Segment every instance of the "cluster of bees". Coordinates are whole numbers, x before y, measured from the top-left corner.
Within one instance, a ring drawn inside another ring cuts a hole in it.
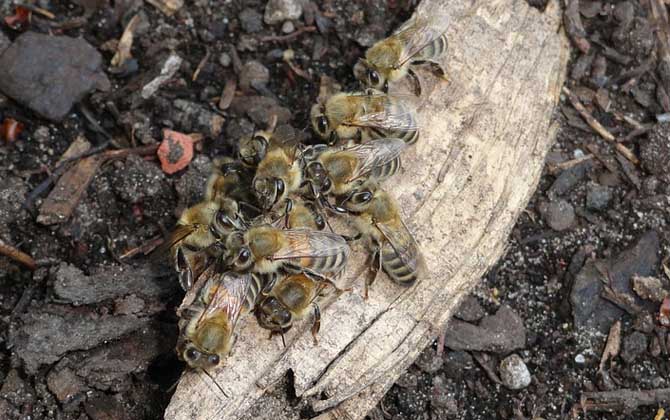
[[[350,254],[349,242],[361,240],[370,254],[370,275],[366,280],[365,292],[381,269],[399,285],[412,286],[420,274],[422,258],[414,238],[402,219],[396,201],[378,185],[400,171],[401,153],[420,138],[415,111],[400,97],[387,94],[390,84],[406,77],[413,83],[415,94],[421,95],[421,86],[414,70],[415,66],[428,64],[433,73],[444,79],[445,74],[438,61],[447,50],[444,19],[438,16],[412,18],[390,36],[372,46],[354,68],[355,77],[365,86],[361,92],[337,93],[312,107],[310,114],[311,124],[320,142],[311,145],[297,144],[283,138],[271,127],[239,140],[235,158],[219,158],[208,182],[204,201],[184,211],[163,248],[171,256],[181,284],[188,294],[178,312],[180,333],[176,352],[189,366],[206,370],[220,365],[233,346],[236,325],[242,315],[253,313],[261,327],[283,335],[296,320],[314,314],[312,333],[316,341],[320,323],[320,312],[316,300],[328,287],[343,292],[336,284],[346,267]],[[334,233],[328,219],[340,217],[357,231],[353,237]]]

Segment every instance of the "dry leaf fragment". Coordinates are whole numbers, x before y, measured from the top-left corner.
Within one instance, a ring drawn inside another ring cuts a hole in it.
[[[120,67],[128,60],[132,58],[131,51],[134,37],[134,33],[140,21],[140,17],[137,13],[129,22],[126,27],[117,46],[117,50],[111,61],[111,65],[114,67]]]
[[[147,0],[147,2],[157,8],[162,12],[168,16],[171,16],[178,10],[182,7],[184,3],[183,0]]]
[[[7,143],[11,143],[17,140],[18,136],[23,131],[24,125],[20,122],[12,118],[5,118],[5,119],[0,127],[0,135]]]
[[[30,21],[31,16],[31,12],[28,8],[21,6],[17,6],[15,10],[15,14],[4,18],[5,23],[11,28],[18,31],[21,31],[26,29]]]
[[[163,132],[163,140],[158,149],[157,154],[161,162],[161,166],[163,171],[168,174],[172,174],[184,168],[189,164],[193,157],[193,140],[191,136],[171,130],[165,129]]]

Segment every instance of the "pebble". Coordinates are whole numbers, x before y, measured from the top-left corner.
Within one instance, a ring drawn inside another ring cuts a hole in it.
[[[632,280],[633,288],[637,295],[644,299],[660,303],[670,292],[664,288],[664,286],[660,279],[656,277],[646,276],[633,276]]]
[[[661,176],[666,174],[667,170],[667,164],[670,159],[670,141],[667,140],[670,136],[670,123],[660,123],[655,125],[651,132],[649,133],[647,141],[641,142],[640,147],[640,159],[644,168],[652,174]]]
[[[501,380],[506,387],[513,390],[517,390],[525,388],[531,383],[531,375],[526,365],[520,356],[512,354],[501,361],[499,369]]]
[[[224,52],[220,55],[219,59],[219,63],[224,67],[228,67],[231,65],[232,61],[232,59],[228,53]]]
[[[603,210],[607,208],[612,197],[612,191],[610,187],[601,185],[594,182],[588,182],[586,188],[586,207],[593,210]]]
[[[641,332],[635,331],[624,338],[623,343],[623,348],[620,355],[622,359],[628,363],[631,363],[640,355],[647,350],[647,336]]]
[[[258,88],[267,85],[270,79],[270,73],[267,67],[265,67],[262,63],[252,60],[245,63],[243,66],[239,76],[239,85],[241,90],[248,91],[252,88]]]
[[[484,317],[486,313],[476,297],[469,295],[463,299],[455,313],[454,316],[464,321],[472,322],[477,321]]]
[[[584,355],[580,353],[581,354],[577,354],[574,359],[575,363],[579,365],[583,365],[586,361],[585,357]]]
[[[542,214],[546,222],[553,230],[560,231],[566,230],[573,226],[575,222],[575,213],[574,208],[571,204],[564,200],[556,200],[558,201],[544,202],[540,204],[539,210]]]
[[[68,114],[71,108],[90,92],[96,89],[106,91],[112,87],[102,68],[103,59],[100,53],[82,38],[73,38],[65,36],[52,36],[30,32],[26,32],[17,38],[0,56],[0,91],[49,120],[58,122]]]
[[[238,16],[243,30],[248,33],[253,33],[260,32],[263,28],[263,19],[262,15],[252,8],[245,8]]]
[[[302,2],[299,0],[269,0],[265,8],[264,19],[265,23],[269,25],[277,24],[289,20],[298,20],[302,14],[303,10]]]
[[[518,349],[524,348],[526,344],[526,330],[522,319],[509,306],[501,306],[494,315],[483,318],[478,326],[456,319],[452,319],[445,333],[445,346],[453,350],[484,351],[505,354]]]
[[[444,371],[448,377],[458,380],[462,379],[466,373],[475,367],[475,363],[473,358],[467,351],[450,351],[452,352],[447,352],[444,358]]]
[[[282,26],[281,31],[286,34],[292,33],[295,29],[295,26],[292,21],[286,21]]]

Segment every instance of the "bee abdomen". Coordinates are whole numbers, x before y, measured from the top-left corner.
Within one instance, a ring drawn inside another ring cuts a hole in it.
[[[384,251],[382,254],[382,268],[393,281],[403,286],[408,287],[414,284],[417,278],[417,270],[404,262],[401,259],[392,247],[384,247]]]
[[[379,167],[376,167],[372,174],[372,178],[379,180],[383,180],[389,178],[399,171],[401,164],[400,156],[391,161],[384,165]]]
[[[313,258],[309,268],[317,272],[325,274],[328,273],[338,273],[344,269],[346,265],[347,261],[347,254],[343,252],[332,255],[317,258]]]
[[[442,34],[439,38],[435,39],[434,41],[427,45],[418,53],[414,56],[412,61],[419,61],[434,60],[438,59],[445,54],[448,48],[448,43],[447,39],[446,34]]]

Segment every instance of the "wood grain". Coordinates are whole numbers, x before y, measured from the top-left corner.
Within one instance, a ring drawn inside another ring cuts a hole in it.
[[[267,389],[292,369],[296,396],[309,400],[321,419],[361,419],[447,323],[460,300],[503,253],[509,232],[535,189],[546,154],[554,139],[556,127],[552,115],[560,95],[568,53],[567,41],[559,31],[560,13],[558,1],[552,0],[544,13],[528,7],[525,0],[466,1],[426,0],[420,4],[417,13],[446,13],[452,22],[447,31],[449,46],[446,62],[450,83],[444,83],[423,72],[424,98],[418,109],[422,132],[420,141],[403,157],[404,172],[385,185],[401,203],[402,210],[423,251],[429,272],[413,287],[405,290],[392,284],[384,275],[377,279],[367,301],[363,301],[360,281],[354,281],[365,270],[363,250],[356,250],[348,271],[349,281],[355,282],[355,291],[341,296],[324,310],[319,345],[315,347],[309,333],[309,321],[298,325],[287,336],[287,348],[283,348],[280,340],[268,340],[267,333],[248,318],[227,364],[212,374],[229,396],[224,396],[205,375],[187,372],[182,378],[165,416],[169,419],[239,419],[248,417]]]

